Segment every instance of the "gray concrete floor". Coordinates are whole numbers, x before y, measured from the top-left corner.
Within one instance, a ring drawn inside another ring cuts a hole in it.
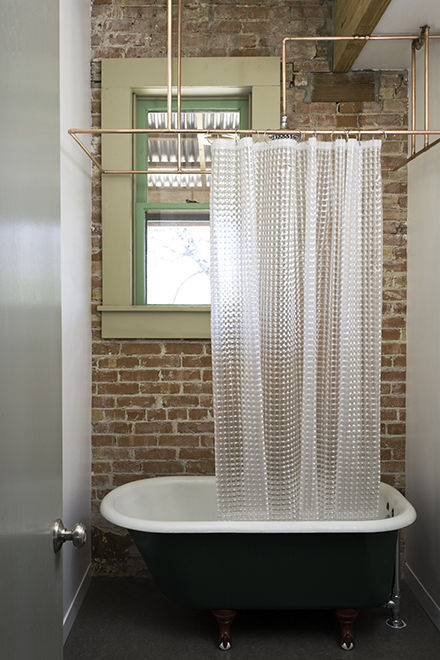
[[[273,658],[277,660],[333,660],[347,658],[354,660],[440,660],[440,634],[406,585],[402,585],[402,617],[408,626],[400,631],[386,627],[387,611],[383,608],[361,611],[355,625],[355,648],[347,654],[338,645],[338,625],[332,613],[324,611],[245,611],[237,613],[232,630],[233,647],[224,657],[216,645],[217,625],[210,612],[185,609],[167,600],[159,591],[152,579],[114,579],[96,578],[92,583],[64,648],[64,660],[169,660],[173,659],[210,660],[265,660]]]

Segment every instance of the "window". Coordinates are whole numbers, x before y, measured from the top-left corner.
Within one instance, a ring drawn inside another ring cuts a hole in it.
[[[145,277],[145,243],[153,240],[152,231],[174,226],[173,232],[196,225],[202,232],[207,220],[208,200],[204,195],[209,186],[204,184],[185,188],[175,185],[148,186],[145,175],[143,184],[141,177],[123,173],[102,176],[103,302],[99,309],[102,314],[102,337],[110,338],[210,338],[210,305],[189,304],[176,297],[174,302],[161,304],[146,302]],[[280,58],[182,58],[182,111],[193,115],[192,121],[197,125],[208,111],[232,112],[231,107],[215,105],[221,100],[236,103],[238,98],[248,101],[249,126],[263,130],[279,127],[280,89]],[[162,114],[162,104],[166,93],[167,59],[111,59],[102,61],[102,128],[129,128],[136,125],[137,99],[145,99],[160,105],[150,108],[152,122],[159,119],[152,114]],[[108,134],[102,138],[102,160],[104,168],[110,170],[134,170],[142,148],[131,136]],[[203,99],[204,107],[191,107],[194,99]],[[150,157],[160,152],[150,144]],[[195,140],[189,151],[195,152]]]
[[[210,175],[196,174],[154,174],[136,176],[136,263],[135,274],[136,304],[161,305],[210,305],[209,258],[209,203]],[[184,100],[181,105],[181,127],[211,130],[230,129],[233,137],[235,129],[249,127],[249,99],[228,99]],[[177,137],[149,136],[142,134],[136,138],[136,169],[175,168],[178,158]],[[187,135],[182,137],[180,158],[183,168],[211,169],[211,145],[204,135]],[[166,100],[136,98],[136,123],[138,128],[166,128]],[[172,112],[172,127],[176,126],[178,113]]]

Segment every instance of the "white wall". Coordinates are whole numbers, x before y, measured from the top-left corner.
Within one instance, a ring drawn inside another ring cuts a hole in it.
[[[90,258],[91,170],[89,161],[67,132],[68,128],[90,127],[90,0],[60,0],[60,108],[61,180],[61,282],[62,304],[62,377],[63,399],[63,522],[69,530],[77,522],[83,522],[90,531],[90,504],[91,496],[90,477],[91,371]],[[63,616],[64,640],[67,637],[88,585],[90,564],[90,538],[85,548],[76,551],[70,543],[63,546]]]
[[[440,628],[440,294],[440,145],[422,155],[408,166],[409,203],[408,216],[408,330],[407,413],[407,496],[417,510],[418,518],[415,524],[407,530],[406,579],[436,625]],[[438,75],[440,68],[440,42],[430,41],[431,76],[430,127],[440,129],[440,83]],[[418,53],[417,79],[418,96],[417,115],[422,118],[423,111],[420,97],[423,93],[423,50]],[[422,128],[419,120],[417,128]]]

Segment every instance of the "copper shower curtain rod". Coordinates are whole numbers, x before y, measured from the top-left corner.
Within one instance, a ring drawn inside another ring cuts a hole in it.
[[[390,172],[399,169],[440,142],[440,137],[430,144],[428,136],[440,136],[440,130],[429,130],[429,39],[440,38],[440,35],[431,35],[429,26],[423,26],[419,35],[353,36],[285,37],[282,42],[282,111],[279,129],[260,130],[256,129],[217,129],[211,132],[204,129],[182,129],[181,124],[181,46],[182,0],[178,0],[177,39],[177,127],[172,129],[172,103],[173,99],[172,84],[173,43],[172,24],[173,0],[167,0],[167,127],[163,129],[69,129],[68,132],[83,150],[102,174],[209,174],[210,170],[182,168],[181,155],[181,139],[185,134],[210,136],[233,135],[281,136],[288,135],[301,137],[312,136],[334,136],[353,137],[369,136],[386,137],[390,135],[411,137],[411,156],[396,168],[385,168]],[[407,40],[412,41],[411,74],[412,89],[410,102],[411,110],[411,129],[392,129],[388,130],[376,129],[323,129],[288,129],[287,124],[287,101],[286,46],[289,41],[342,41]],[[177,167],[173,169],[121,170],[105,170],[77,136],[81,134],[129,134],[133,135],[142,134],[177,136]],[[425,50],[424,65],[424,130],[416,130],[416,96],[415,92],[416,74],[416,61],[415,52],[424,46]],[[425,139],[423,148],[416,152],[416,135],[423,135]]]

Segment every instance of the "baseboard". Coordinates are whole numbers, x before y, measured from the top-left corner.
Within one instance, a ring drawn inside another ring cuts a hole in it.
[[[85,596],[91,580],[91,566],[89,565],[81,581],[80,585],[64,618],[63,623],[63,644],[65,643],[72,627]]]
[[[424,609],[433,622],[436,627],[440,630],[440,607],[434,600],[407,564],[405,564],[405,580]]]

